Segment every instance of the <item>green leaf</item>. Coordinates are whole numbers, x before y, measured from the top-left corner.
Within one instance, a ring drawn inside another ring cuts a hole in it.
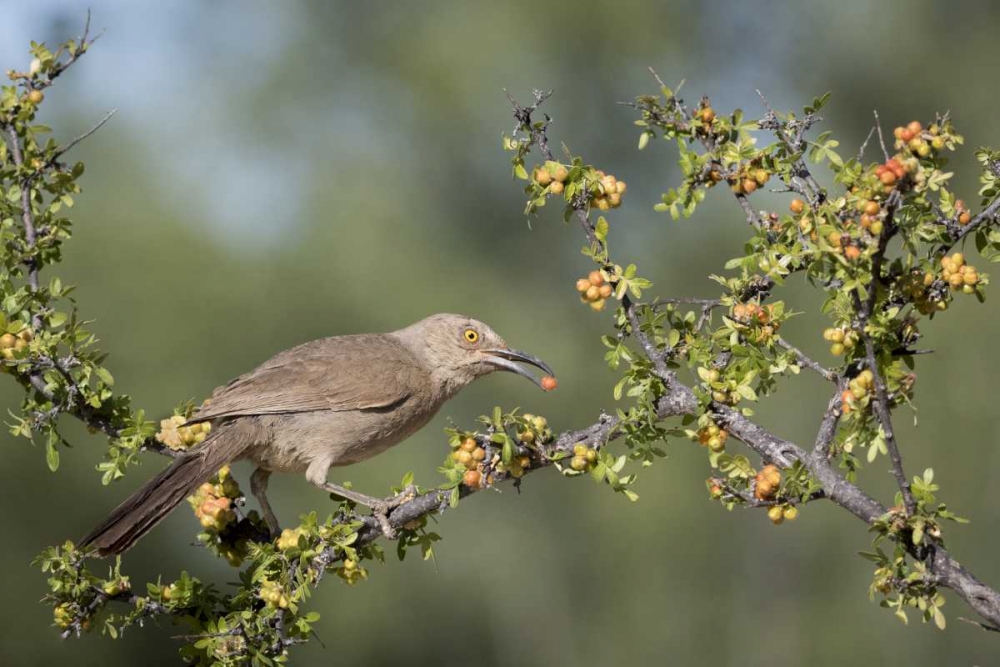
[[[46,445],[46,462],[48,467],[51,472],[56,472],[58,469],[60,461],[60,456],[55,444],[50,435],[50,438]],[[56,442],[58,441],[58,437],[56,437]]]
[[[602,216],[600,216],[595,226],[595,235],[600,242],[605,243],[609,229],[609,222]]]

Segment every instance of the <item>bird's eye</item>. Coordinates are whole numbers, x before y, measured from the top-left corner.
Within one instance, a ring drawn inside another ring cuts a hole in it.
[[[475,329],[469,328],[464,331],[463,336],[466,341],[471,344],[477,343],[480,337],[479,333]]]

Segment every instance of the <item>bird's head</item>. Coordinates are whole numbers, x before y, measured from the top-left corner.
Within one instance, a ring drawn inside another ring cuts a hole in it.
[[[532,355],[513,349],[491,328],[483,322],[465,316],[449,314],[437,314],[399,331],[395,334],[422,360],[435,378],[450,391],[455,391],[482,376],[497,370],[509,371],[525,377],[543,389],[548,389],[545,383],[520,364],[535,366],[550,376],[554,376],[552,369],[542,360]]]

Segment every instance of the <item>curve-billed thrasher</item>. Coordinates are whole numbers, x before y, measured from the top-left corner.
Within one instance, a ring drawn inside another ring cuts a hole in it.
[[[251,480],[251,491],[259,501],[270,530],[276,534],[280,527],[264,493],[272,471],[301,473],[316,487],[370,507],[384,525],[386,513],[402,496],[387,501],[369,497],[327,482],[329,468],[363,461],[397,444],[425,425],[448,399],[476,379],[497,370],[512,371],[543,385],[529,372],[514,362],[525,362],[553,374],[549,366],[536,357],[511,349],[488,325],[461,315],[439,314],[392,333],[339,336],[315,340],[279,353],[251,372],[218,389],[187,423],[212,422],[213,428],[205,442],[183,454],[116,508],[108,518],[81,541],[81,546],[96,546],[102,556],[124,552],[225,464],[247,458],[257,466]]]

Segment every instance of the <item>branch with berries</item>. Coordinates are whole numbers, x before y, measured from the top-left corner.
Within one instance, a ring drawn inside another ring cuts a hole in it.
[[[440,481],[423,489],[407,474],[392,491],[405,496],[383,523],[340,501],[325,520],[313,512],[275,538],[245,501],[241,487],[225,467],[190,498],[202,546],[240,570],[239,583],[223,592],[187,574],[134,587],[120,560],[101,574],[72,542],[46,550],[36,561],[48,575],[55,622],[65,638],[96,628],[114,638],[155,616],[184,619],[195,627],[180,651],[191,662],[244,665],[255,656],[283,660],[292,646],[310,640],[319,615],[306,610],[311,593],[330,573],[351,586],[367,579],[369,563],[386,559],[379,537],[392,537],[398,559],[415,550],[430,559],[440,538],[429,521],[473,494],[509,482],[519,487],[532,472],[553,467],[567,478],[586,477],[634,502],[640,472],[665,455],[661,443],[672,437],[704,445],[709,467],[708,494],[726,508],[763,509],[775,525],[800,518],[810,502],[829,500],[860,518],[874,531],[872,593],[905,620],[909,609],[944,627],[942,587],[953,590],[979,614],[986,629],[1000,629],[1000,595],[958,564],[944,547],[944,525],[962,520],[937,501],[933,470],[908,479],[891,414],[913,401],[919,324],[941,314],[955,297],[982,296],[989,279],[953,248],[972,234],[978,252],[989,259],[1000,253],[1000,153],[981,148],[981,211],[975,213],[947,189],[944,154],[963,143],[948,117],[897,127],[895,153],[876,165],[841,157],[828,133],[808,139],[828,96],[815,99],[800,115],[777,113],[761,95],[767,113],[759,120],[717,112],[705,97],[692,109],[659,79],[661,94],[636,97],[641,151],[659,137],[677,145],[684,179],[653,208],[677,219],[691,216],[718,183],[726,182],[750,227],[746,251],[711,277],[721,288],[717,298],[647,297],[653,286],[632,263],[616,261],[611,251],[612,221],[628,195],[625,181],[569,153],[556,157],[549,140],[550,117],[535,118],[549,93],[538,92],[528,107],[511,100],[516,126],[503,145],[512,155],[512,175],[524,181],[530,216],[554,202],[585,231],[584,253],[593,263],[575,282],[580,301],[611,319],[604,361],[622,377],[612,392],[617,408],[583,429],[555,432],[543,416],[497,408],[472,429],[451,426]],[[117,392],[101,351],[75,310],[71,288],[55,277],[43,285],[40,273],[60,260],[71,228],[63,212],[72,205],[84,167],[61,162],[66,151],[90,133],[59,146],[33,120],[45,90],[94,43],[87,33],[55,52],[35,43],[32,62],[0,94],[0,185],[0,229],[3,239],[1,368],[24,388],[26,396],[11,428],[15,434],[44,441],[49,466],[56,471],[64,443],[59,418],[69,415],[108,437],[107,458],[98,466],[105,484],[121,478],[144,450],[173,457],[205,439],[209,426],[186,424],[194,405],[180,405],[157,425]],[[777,394],[777,379],[804,370],[814,371],[834,386],[811,450],[788,441],[756,424],[749,405]],[[779,332],[793,310],[774,296],[790,274],[802,272],[825,293],[831,363],[810,358]],[[887,456],[900,491],[892,507],[879,503],[855,483],[857,469]],[[752,195],[773,180],[794,196],[786,213],[754,210]],[[810,162],[832,169],[837,192],[825,191],[811,172]],[[775,142],[758,147],[759,132],[771,132]]]
[[[585,175],[598,170],[567,154],[565,162],[577,170],[559,192],[579,183],[592,197],[565,197],[564,217],[578,216],[593,243],[583,251],[598,263],[600,275],[577,281],[577,289],[590,304],[608,297],[594,290],[608,283],[621,304],[614,318],[618,336],[606,338],[612,368],[623,358],[633,365],[627,384],[651,373],[661,381],[647,384],[651,403],[663,397],[679,400],[696,429],[673,430],[707,447],[714,474],[708,481],[710,496],[728,506],[764,507],[775,524],[798,516],[800,505],[826,498],[854,513],[876,530],[874,590],[905,621],[907,607],[917,607],[923,619],[944,627],[940,586],[953,589],[982,616],[988,629],[1000,628],[1000,595],[956,563],[944,548],[942,521],[964,521],[936,501],[932,469],[909,482],[892,425],[891,411],[912,402],[918,320],[942,312],[958,293],[981,297],[988,278],[969,265],[962,253],[946,254],[975,228],[978,250],[989,258],[996,253],[999,202],[997,152],[981,148],[983,210],[975,216],[948,190],[945,153],[963,143],[947,115],[926,126],[916,121],[895,129],[897,153],[874,165],[841,158],[827,132],[811,142],[805,138],[829,96],[818,97],[800,116],[776,113],[762,96],[767,113],[760,121],[747,120],[739,110],[723,118],[704,97],[694,113],[661,81],[661,96],[641,96],[631,105],[640,112],[640,150],[658,135],[678,145],[684,183],[666,193],[656,208],[677,217],[691,215],[708,190],[726,179],[743,209],[752,193],[776,174],[795,198],[787,216],[759,210],[748,216],[755,233],[746,256],[729,261],[725,268],[739,273],[731,277],[712,276],[726,291],[715,302],[730,309],[717,328],[704,333],[705,314],[681,308],[698,300],[670,299],[664,317],[650,319],[650,305],[630,296],[624,275],[609,272],[608,220],[589,221],[594,197],[602,194]],[[811,368],[836,386],[811,453],[763,430],[738,403],[754,402],[775,392],[774,376],[797,372]],[[845,357],[840,368],[825,368],[776,334],[787,311],[783,302],[764,303],[788,275],[803,271],[827,292],[825,310],[834,321],[824,332],[834,356]],[[868,463],[886,455],[900,490],[893,508],[878,503],[853,482],[862,450]],[[504,140],[518,176],[528,173],[523,167],[533,145],[549,145],[545,134],[552,119],[531,123],[534,107],[514,106],[520,132]],[[843,194],[834,195],[820,188],[805,160],[827,164]],[[544,188],[535,171],[525,187],[532,212],[559,194]],[[728,436],[734,436],[762,459],[759,471],[746,456],[726,453]],[[777,143],[757,149],[755,131],[773,131]],[[694,371],[690,389],[676,382],[682,364]],[[903,252],[889,258],[889,240],[903,238]],[[627,338],[635,341],[644,358],[620,349]],[[563,168],[545,151],[546,171]],[[747,285],[764,285],[747,299]]]

